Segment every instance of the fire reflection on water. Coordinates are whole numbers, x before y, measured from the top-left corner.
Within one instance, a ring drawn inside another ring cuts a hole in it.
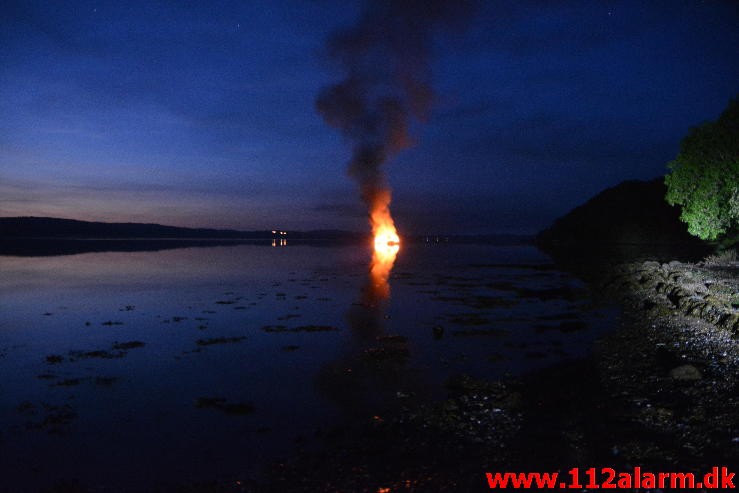
[[[374,237],[374,246],[367,287],[364,294],[366,298],[365,302],[371,305],[375,305],[380,301],[388,298],[390,293],[388,280],[400,247],[400,239],[389,209],[390,196],[388,191],[379,195],[370,212],[370,221]]]
[[[390,287],[389,278],[400,248],[398,237],[393,228],[391,235],[393,239],[389,241],[385,237],[380,241],[375,235],[374,247],[367,277],[361,291],[360,304],[350,309],[347,315],[347,319],[357,340],[372,340],[382,335],[383,331],[386,302],[390,296]]]
[[[383,300],[387,299],[390,294],[389,277],[391,272],[399,250],[399,244],[395,235],[396,240],[392,242],[384,241],[378,243],[376,238],[370,267],[367,291],[365,294],[370,305],[374,305]]]
[[[373,414],[375,409],[393,401],[388,396],[395,395],[396,387],[403,384],[406,380],[403,376],[403,360],[377,360],[372,357],[385,349],[382,341],[385,331],[387,301],[390,295],[389,278],[400,248],[400,242],[394,227],[381,231],[375,228],[374,247],[367,277],[361,291],[359,302],[352,305],[346,313],[346,320],[351,330],[351,343],[342,357],[324,366],[317,379],[317,385],[321,392],[335,402],[348,413],[358,415]]]

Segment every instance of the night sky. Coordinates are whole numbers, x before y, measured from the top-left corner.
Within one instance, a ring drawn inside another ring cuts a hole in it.
[[[361,14],[361,2],[317,0],[246,2],[58,2],[2,2],[0,25],[0,216],[33,215],[109,221],[155,222],[174,225],[252,229],[366,229],[366,211],[346,170],[351,148],[343,136],[325,123],[315,106],[320,90],[341,78],[340,68],[325,55],[326,41],[336,29],[350,28]],[[427,121],[411,125],[416,144],[385,165],[394,198],[392,208],[401,233],[535,232],[601,190],[627,179],[648,179],[664,174],[688,128],[717,117],[739,90],[739,1],[596,1],[560,2],[515,0],[482,2],[468,20],[435,31],[430,65],[435,96]]]

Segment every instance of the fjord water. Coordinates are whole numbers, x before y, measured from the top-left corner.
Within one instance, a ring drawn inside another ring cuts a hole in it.
[[[275,460],[312,445],[316,433],[344,420],[364,419],[402,401],[444,398],[444,380],[460,372],[487,379],[519,374],[588,354],[596,337],[613,326],[615,310],[593,304],[583,283],[554,267],[547,256],[530,245],[404,244],[390,277],[390,296],[370,304],[364,296],[371,253],[368,245],[241,245],[142,252],[110,252],[42,257],[0,257],[0,479],[12,491],[27,491],[74,480],[94,491],[132,490],[151,485],[248,478]]]

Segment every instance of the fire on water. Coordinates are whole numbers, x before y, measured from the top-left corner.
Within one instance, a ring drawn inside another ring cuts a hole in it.
[[[389,275],[400,247],[400,239],[396,229],[389,208],[390,200],[390,193],[387,189],[376,195],[370,213],[370,221],[374,237],[374,247],[373,264],[383,264],[387,275]]]
[[[400,239],[394,226],[391,224],[389,225],[382,225],[375,231],[374,244],[375,253],[380,257],[393,263],[399,250],[400,244]]]
[[[373,290],[372,296],[375,301],[388,298],[390,291],[388,279],[400,248],[400,239],[396,229],[387,204],[383,207],[377,207],[372,211],[371,220],[374,237],[374,249],[370,273]]]

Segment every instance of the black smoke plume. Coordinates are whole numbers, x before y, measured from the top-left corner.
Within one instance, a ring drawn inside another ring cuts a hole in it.
[[[328,42],[328,55],[344,70],[344,78],[339,82],[323,89],[317,98],[316,107],[328,124],[339,129],[352,142],[352,154],[348,172],[359,184],[362,197],[369,207],[371,214],[379,209],[388,209],[390,195],[381,166],[389,159],[412,144],[409,128],[411,120],[423,121],[427,118],[433,99],[429,61],[433,33],[437,28],[454,26],[472,11],[472,1],[448,0],[366,0],[357,24],[353,28],[335,33]]]

